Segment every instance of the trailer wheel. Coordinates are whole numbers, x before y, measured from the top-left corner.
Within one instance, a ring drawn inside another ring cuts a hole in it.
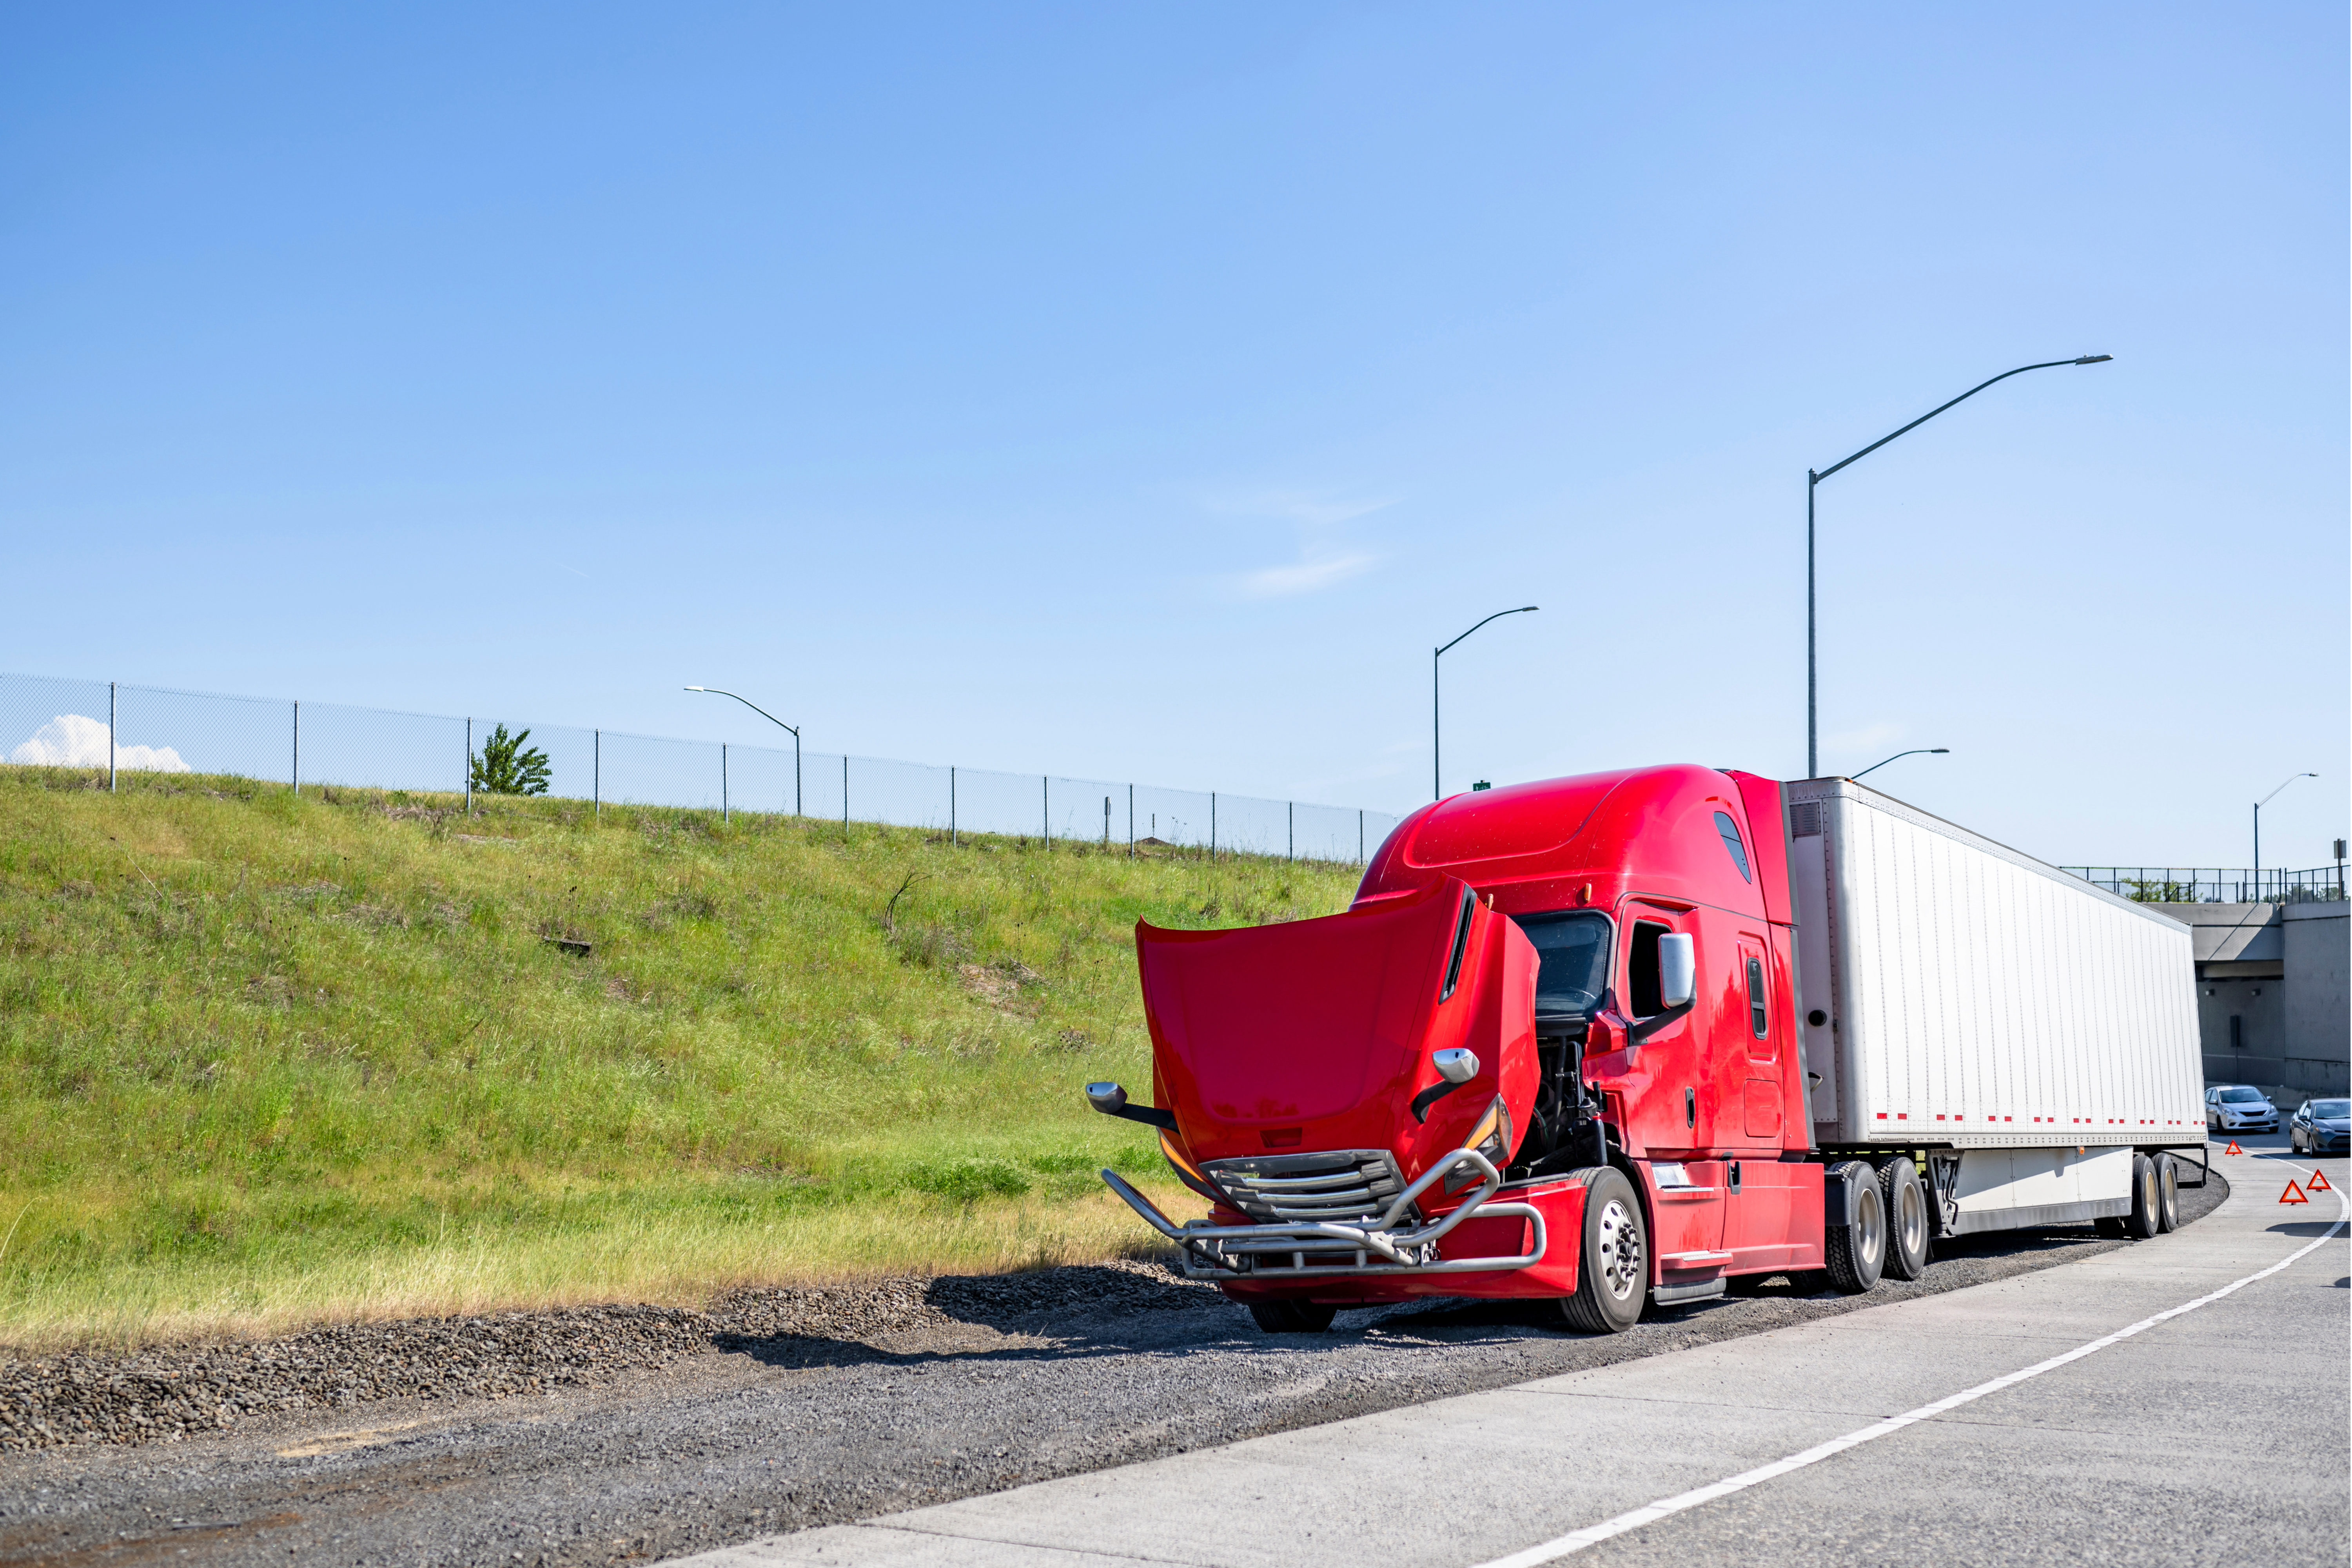
[[[2158,1226],[2160,1232],[2168,1233],[2178,1228],[2179,1222],[2179,1213],[2177,1164],[2172,1155],[2166,1153],[2156,1156],[2159,1189]]]
[[[1878,1184],[1888,1226],[1884,1273],[1901,1280],[1915,1280],[1926,1273],[1930,1253],[1927,1201],[1913,1159],[1906,1153],[1885,1157],[1878,1165]]]
[[[1563,1316],[1572,1328],[1587,1333],[1615,1333],[1630,1329],[1639,1319],[1647,1298],[1649,1269],[1646,1232],[1638,1198],[1626,1176],[1613,1167],[1601,1166],[1577,1173],[1586,1191],[1576,1294],[1559,1300]]]
[[[2161,1228],[2160,1212],[2162,1206],[2160,1183],[2155,1163],[2147,1155],[2136,1152],[2133,1157],[2132,1185],[2132,1208],[2126,1225],[2127,1235],[2137,1239],[2148,1239],[2158,1234]]]
[[[1844,1161],[1828,1167],[1827,1180],[1847,1182],[1853,1207],[1849,1224],[1825,1226],[1824,1263],[1832,1287],[1845,1295],[1869,1291],[1880,1281],[1886,1253],[1885,1211],[1876,1173],[1864,1161]]]
[[[1251,1301],[1248,1310],[1260,1329],[1266,1333],[1320,1333],[1329,1330],[1337,1312],[1334,1306],[1288,1299]]]

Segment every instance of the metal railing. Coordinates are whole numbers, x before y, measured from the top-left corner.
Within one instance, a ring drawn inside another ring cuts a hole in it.
[[[1402,818],[1384,812],[1136,784],[991,771],[767,747],[677,740],[585,727],[519,723],[498,715],[547,759],[547,795],[589,803],[788,814],[961,834],[980,833],[1159,850],[1172,848],[1359,864]],[[0,674],[0,763],[93,769],[113,788],[121,773],[203,773],[285,782],[294,789],[345,786],[473,795],[474,773],[494,719],[428,715],[301,700],[257,699],[91,680]]]
[[[2154,903],[2293,903],[2343,900],[2346,897],[2346,868],[2340,864],[2301,870],[2275,869],[2085,867],[2065,866],[2059,868],[2135,902]]]

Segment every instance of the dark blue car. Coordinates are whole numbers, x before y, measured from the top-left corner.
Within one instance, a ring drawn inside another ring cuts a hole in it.
[[[2290,1123],[2291,1149],[2317,1155],[2344,1154],[2352,1142],[2352,1099],[2307,1100],[2295,1112]]]

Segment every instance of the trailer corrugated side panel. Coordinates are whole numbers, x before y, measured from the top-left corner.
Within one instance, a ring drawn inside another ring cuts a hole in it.
[[[2186,925],[1843,778],[1787,784],[1805,1059],[1812,1073],[1816,1142],[1946,1143],[1958,1147],[2192,1143],[2203,1142],[2202,1082],[2190,931]]]

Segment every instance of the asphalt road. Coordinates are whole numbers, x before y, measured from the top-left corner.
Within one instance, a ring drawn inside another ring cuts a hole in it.
[[[1979,1563],[2345,1563],[2352,1505],[2347,1390],[2347,1161],[2321,1163],[2334,1190],[2304,1207],[2280,1204],[2292,1168],[2252,1155],[2222,1160],[2234,1191],[2213,1215],[2172,1235],[2051,1268],[1748,1337],[844,1526],[790,1534],[692,1559],[695,1568],[822,1563],[897,1568],[1097,1568],[1161,1562],[1198,1568],[1334,1568],[1373,1562],[1412,1568],[1525,1568],[1569,1558],[1596,1565]]]
[[[1026,1483],[1179,1456],[1448,1397],[1695,1352],[1791,1326],[1844,1320],[1882,1302],[1917,1302],[2141,1247],[2074,1230],[1969,1238],[1918,1282],[1853,1299],[1777,1294],[1664,1313],[1625,1335],[1590,1339],[1562,1331],[1546,1305],[1438,1303],[1342,1316],[1333,1335],[1266,1337],[1210,1287],[1092,1268],[873,1290],[876,1311],[861,1319],[853,1301],[802,1320],[847,1325],[791,1333],[727,1334],[662,1370],[631,1370],[607,1387],[488,1400],[381,1398],[338,1412],[247,1418],[234,1430],[136,1447],[78,1446],[0,1457],[0,1564],[638,1563],[952,1500],[1037,1495]],[[1406,1521],[1445,1472],[1441,1468],[1371,1510]],[[924,1303],[918,1311],[880,1310],[895,1298]]]

